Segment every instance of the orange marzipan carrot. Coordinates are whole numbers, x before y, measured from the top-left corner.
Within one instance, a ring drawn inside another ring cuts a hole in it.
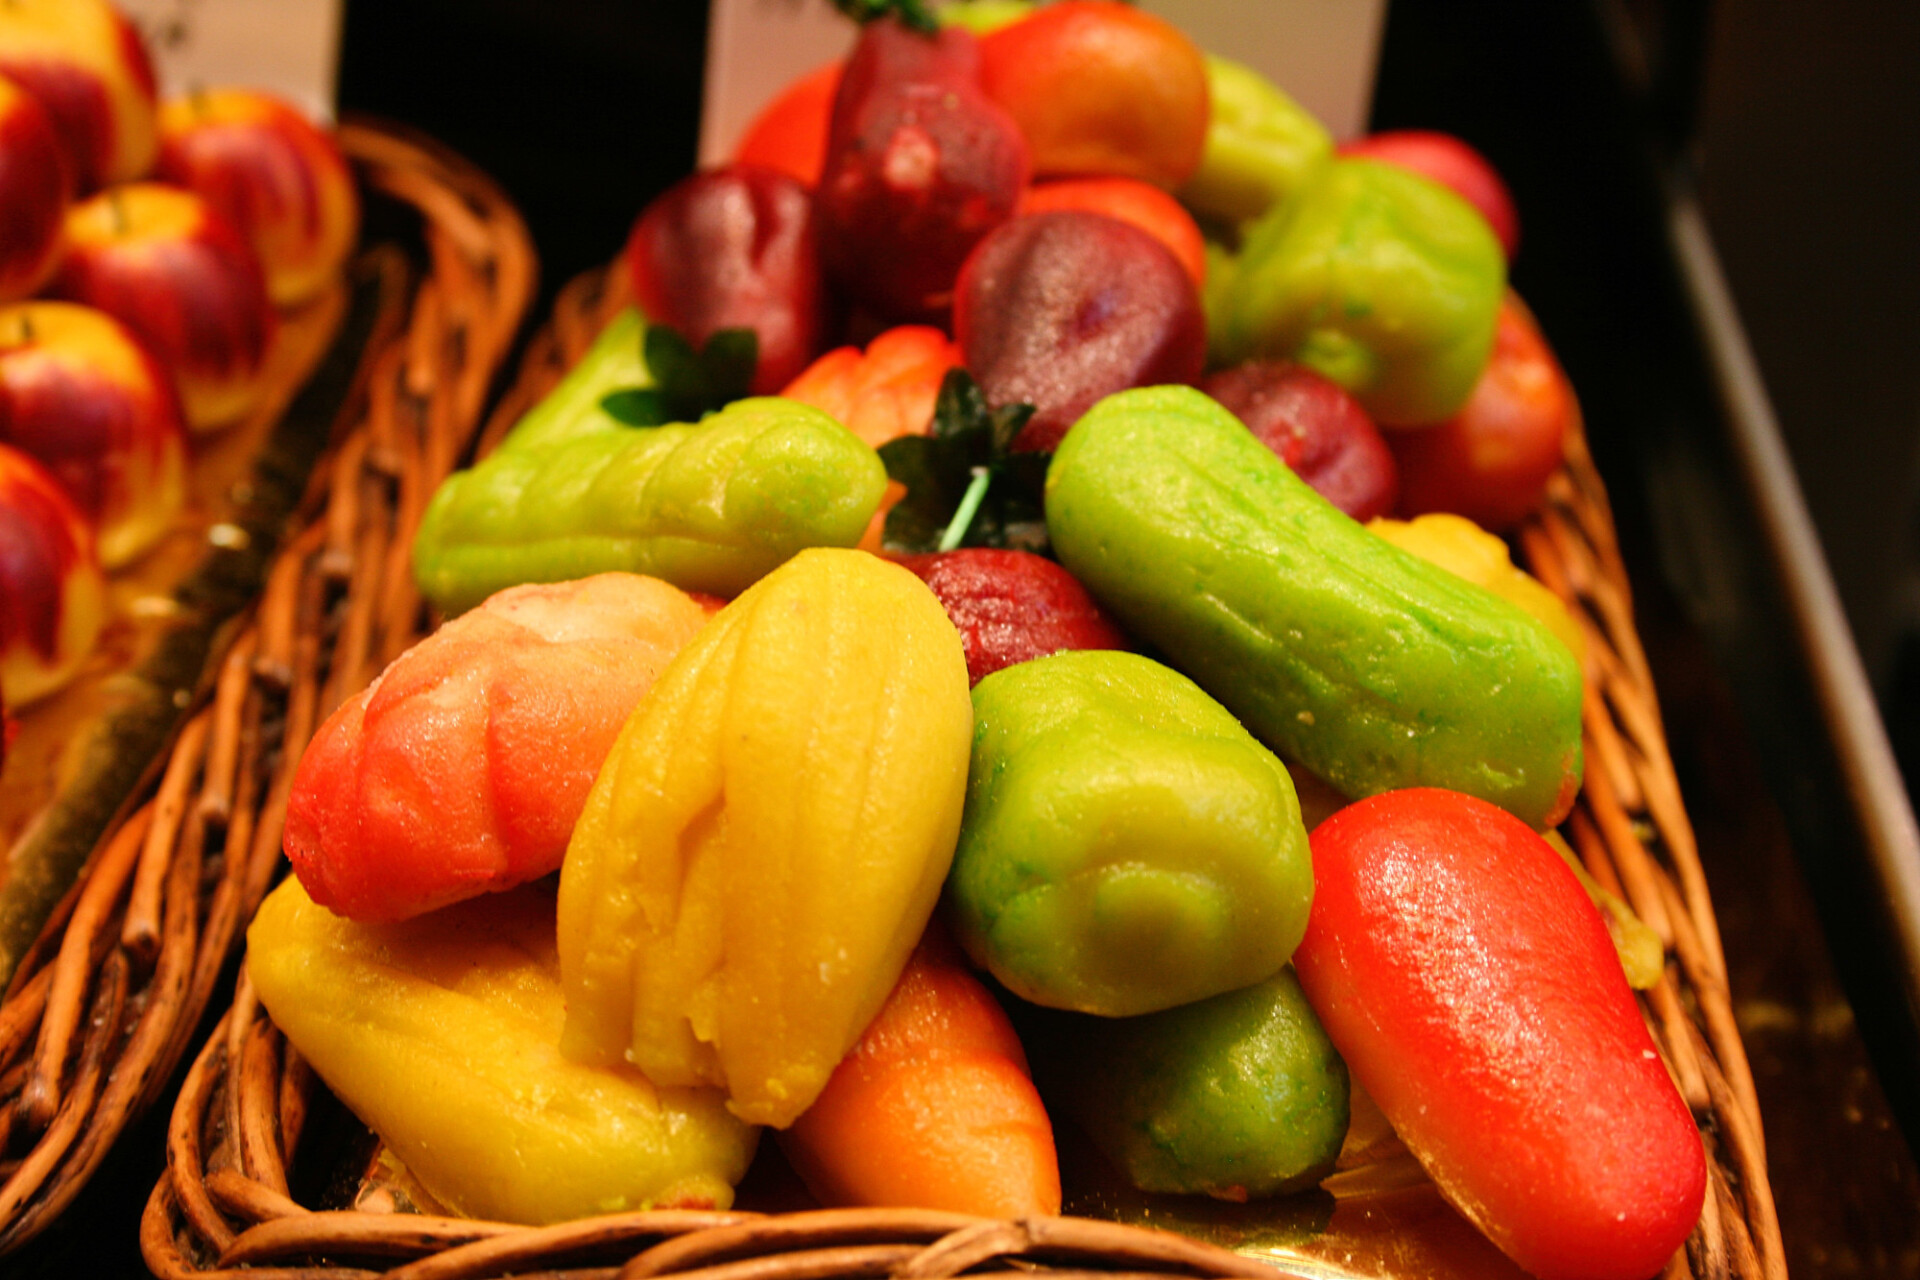
[[[957,948],[936,919],[914,954],[887,1002],[811,1108],[780,1136],[783,1151],[822,1204],[917,1207],[1004,1217],[1059,1212],[1061,1191],[1052,1130],[1011,1023],[984,985],[967,970]]]

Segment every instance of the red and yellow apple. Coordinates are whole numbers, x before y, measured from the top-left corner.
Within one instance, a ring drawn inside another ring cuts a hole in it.
[[[26,297],[41,288],[56,267],[66,209],[73,199],[73,184],[64,153],[47,114],[36,98],[13,82],[0,75],[0,212],[0,303]]]
[[[147,174],[157,150],[157,89],[151,62],[136,28],[106,0],[7,0],[0,4],[0,71],[31,93],[46,110],[63,145],[79,190],[84,194],[111,183],[129,181]]]
[[[187,438],[171,378],[123,325],[101,311],[67,302],[38,301],[0,308],[0,440],[34,456],[54,475],[84,515],[94,522],[101,564],[110,569],[126,564],[152,546],[170,527],[185,501]]]
[[[52,296],[93,306],[121,320],[172,375],[190,431],[207,431],[233,422],[255,405],[264,387],[263,370],[277,321],[255,253],[245,239],[198,194],[161,183],[134,183],[108,189],[73,206],[66,221],[67,250],[48,290]]]
[[[0,602],[0,690],[8,707],[17,709],[57,689],[78,673],[98,637],[106,616],[106,584],[96,556],[91,528],[51,475],[29,456],[0,443]]]
[[[333,137],[288,103],[263,92],[239,87],[203,90],[163,103],[159,116],[160,147],[155,176],[197,192],[250,240],[260,260],[272,301],[284,308],[314,296],[334,278],[357,241],[359,208],[353,174]]]

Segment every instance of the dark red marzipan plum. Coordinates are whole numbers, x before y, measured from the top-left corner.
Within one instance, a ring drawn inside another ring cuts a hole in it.
[[[990,233],[967,260],[955,291],[955,330],[965,363],[991,404],[1030,403],[1036,410],[1014,443],[1017,450],[1052,451],[1069,428],[1095,401],[1130,387],[1193,382],[1201,375],[1205,354],[1205,323],[1194,284],[1172,253],[1156,237],[1128,223],[1088,211],[1064,210],[1021,216]]]
[[[830,278],[847,297],[886,321],[943,321],[960,265],[981,237],[1011,216],[1031,175],[1027,145],[1012,117],[988,98],[979,85],[979,54],[973,34],[956,26],[930,38],[889,19],[868,23],[847,63],[833,109],[825,162],[817,193],[824,256]]]
[[[698,348],[722,328],[752,328],[758,337],[758,364],[750,387],[754,394],[773,394],[799,374],[824,345],[828,311],[813,202],[807,187],[781,172],[752,166],[736,166],[691,175],[651,202],[635,222],[626,249],[635,298],[649,319],[672,326]]]
[[[1286,360],[1255,360],[1207,375],[1198,387],[1240,418],[1258,439],[1334,506],[1360,522],[1392,512],[1400,488],[1396,460],[1384,437],[1359,403],[1345,389],[1310,369]]]
[[[959,550],[900,557],[899,562],[927,583],[962,636],[971,684],[1004,667],[1064,650],[1129,648],[1127,638],[1099,607],[1078,580],[1058,564],[1027,551],[965,547]]]

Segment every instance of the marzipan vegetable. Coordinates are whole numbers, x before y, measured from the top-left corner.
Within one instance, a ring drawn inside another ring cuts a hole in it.
[[[935,917],[890,996],[813,1105],[778,1137],[784,1153],[821,1204],[916,1207],[1002,1218],[1057,1214],[1061,1206],[1060,1177],[1051,1123],[1029,1074],[1024,1048],[1011,1022]]]
[[[698,424],[568,433],[555,423],[556,438],[519,444],[445,480],[429,505],[414,544],[414,574],[424,596],[447,614],[463,612],[496,591],[525,582],[560,581],[615,570],[648,574],[687,590],[731,596],[806,546],[855,546],[878,506],[887,478],[878,456],[847,429],[817,409],[775,396],[736,401]]]
[[[824,353],[781,390],[781,396],[820,408],[876,449],[903,435],[926,435],[931,429],[941,384],[948,371],[960,363],[959,349],[941,330],[931,326],[905,325],[889,329],[872,338],[864,350],[849,345]]]
[[[1380,425],[1417,426],[1439,422],[1461,409],[1487,364],[1505,284],[1505,256],[1483,216],[1454,192],[1426,178],[1383,162],[1335,158],[1309,185],[1247,227],[1241,252],[1225,285],[1209,347],[1221,364],[1259,356],[1284,356],[1306,364],[1350,390]]]
[[[1183,1006],[1135,1018],[1106,1019],[1064,1015],[1040,1019],[1030,1039],[1036,1073],[1054,1110],[1078,1122],[1101,1152],[1141,1191],[1208,1195],[1236,1202],[1273,1197],[1315,1185],[1333,1167],[1349,1125],[1349,1083],[1346,1067],[1312,1011],[1290,966],[1261,982]]]
[[[729,1114],[718,1090],[656,1087],[631,1065],[570,1062],[558,1050],[564,1007],[554,943],[552,888],[540,883],[456,905],[403,923],[375,925],[347,921],[314,904],[291,877],[264,901],[248,933],[248,972],[274,1022],[338,1097],[384,1140],[430,1193],[458,1212],[489,1220],[537,1224],[648,1207],[728,1207],[756,1148],[757,1131]]]
[[[1571,807],[1581,778],[1581,673],[1565,646],[1522,610],[1371,535],[1314,493],[1221,406],[1189,387],[1161,387],[1118,393],[1095,406],[1064,438],[1045,483],[1047,524],[1059,559],[1130,632],[1159,646],[1169,661],[1227,706],[1266,744],[1354,797],[1411,785],[1444,786],[1488,799],[1540,829],[1554,825]]]
[[[1333,156],[1333,140],[1324,126],[1287,94],[1249,66],[1211,54],[1205,57],[1211,107],[1201,164],[1178,193],[1184,203],[1206,217],[1232,225],[1251,220],[1282,204],[1309,182]]]
[[[569,1008],[563,1048],[583,1062],[632,1061],[658,1083],[721,1085],[742,1118],[784,1128],[808,1106],[884,1001],[930,916],[951,861],[964,795],[971,716],[966,665],[959,636],[931,591],[907,570],[860,551],[817,549],[802,553],[734,600],[676,657],[629,719],[592,789],[562,866],[558,944]]]
[[[1559,856],[1533,830],[1484,802],[1443,790],[1420,787],[1361,800],[1318,826],[1311,837],[1317,891],[1309,929],[1294,959],[1302,987],[1354,1075],[1449,1200],[1522,1268],[1542,1280],[1643,1280],[1660,1272],[1699,1220],[1707,1178],[1701,1135],[1653,1042],[1598,912]]]
[[[1109,1016],[1141,1015],[1266,979],[1286,962],[1304,929],[1313,887],[1297,800],[1285,766],[1190,680],[1150,659],[1113,649],[1060,652],[1005,668],[981,680],[974,690],[975,730],[965,818],[948,890],[958,939],[973,959],[1017,995],[1041,1005]]]
[[[613,392],[652,385],[653,379],[643,357],[646,322],[637,308],[628,306],[614,316],[560,382],[516,422],[495,452],[540,446],[582,435],[621,430],[623,423],[603,407],[604,399]]]
[[[283,848],[312,897],[330,910],[358,920],[395,921],[486,892],[504,889],[557,871],[585,798],[628,714],[673,655],[704,626],[719,602],[698,600],[659,580],[631,574],[603,574],[566,583],[530,584],[500,592],[409,648],[366,688],[329,715],[303,752],[288,796]]]
[[[1582,863],[1579,857],[1558,831],[1548,831],[1543,837],[1572,871],[1603,918],[1630,987],[1637,991],[1649,990],[1658,984],[1665,971],[1665,950],[1659,935],[1639,918],[1629,903],[1596,881]]]

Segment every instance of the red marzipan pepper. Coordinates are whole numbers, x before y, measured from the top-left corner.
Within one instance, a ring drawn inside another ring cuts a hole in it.
[[[960,349],[940,330],[930,326],[908,325],[888,329],[871,340],[864,352],[851,346],[837,348],[820,356],[778,394],[817,407],[835,418],[874,448],[906,434],[926,434],[931,427],[940,387],[947,371],[960,364]]]
[[[1645,1280],[1662,1269],[1699,1220],[1706,1182],[1702,1139],[1654,1046],[1599,914],[1561,858],[1527,825],[1486,802],[1436,788],[1384,793],[1347,807],[1312,831],[1315,892],[1307,932],[1292,960],[1308,998],[1351,1070],[1451,1202],[1518,1264],[1542,1280]]]

